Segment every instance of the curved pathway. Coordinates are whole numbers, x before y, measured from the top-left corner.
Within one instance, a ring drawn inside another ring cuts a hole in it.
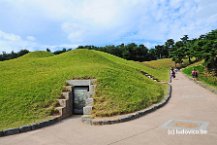
[[[79,116],[66,119],[55,125],[41,129],[25,133],[4,137],[0,138],[0,145],[72,145],[185,145],[217,145],[217,95],[214,94],[196,84],[185,77],[182,73],[178,73],[176,79],[174,79],[172,83],[173,89],[172,97],[168,103],[168,104],[156,111],[140,118],[128,122],[112,125],[96,126],[92,126],[81,123]],[[165,124],[170,120],[183,120],[188,122],[175,123],[179,126],[194,128],[196,125],[191,122],[205,123],[208,127],[208,133],[201,135],[169,135],[168,132],[169,129],[165,128]]]

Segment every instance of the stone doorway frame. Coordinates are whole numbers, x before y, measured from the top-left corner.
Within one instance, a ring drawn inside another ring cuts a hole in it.
[[[85,101],[85,107],[83,107],[83,115],[91,115],[92,110],[94,101],[93,98],[94,93],[95,95],[95,89],[96,85],[95,84],[96,80],[90,79],[86,80],[69,80],[68,79],[67,84],[72,87],[72,91],[71,95],[72,103],[73,105],[74,103],[74,88],[77,87],[88,87],[88,91],[87,98]],[[72,108],[71,109],[73,113],[73,106],[72,104]]]

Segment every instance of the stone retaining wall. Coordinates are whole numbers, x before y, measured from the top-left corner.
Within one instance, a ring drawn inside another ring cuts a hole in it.
[[[72,115],[72,107],[73,109],[72,96],[71,98],[72,94],[72,86],[66,85],[68,86],[65,86],[63,90],[59,99],[57,99],[58,105],[55,109],[58,111],[59,115],[60,118],[63,119],[68,117]]]
[[[45,121],[42,122],[29,125],[26,125],[21,127],[9,129],[1,131],[0,132],[0,137],[5,136],[11,135],[19,133],[21,133],[37,129],[52,125],[58,122],[60,119],[61,118],[58,117]]]

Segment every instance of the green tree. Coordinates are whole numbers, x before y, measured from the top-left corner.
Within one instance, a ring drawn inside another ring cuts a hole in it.
[[[168,55],[165,57],[171,57],[171,55],[170,55],[175,43],[173,39],[169,39],[165,42],[164,47],[166,52],[167,50],[166,54]]]
[[[205,64],[209,70],[215,70],[216,73],[217,71],[217,41],[211,40],[212,41],[208,41],[204,47],[203,56],[205,60]]]
[[[159,59],[163,58],[164,50],[164,46],[162,45],[157,45],[156,47],[155,45],[155,49],[158,60]]]
[[[51,52],[51,51],[48,47],[46,50],[47,52]]]
[[[192,63],[191,59],[192,55],[193,50],[192,52],[191,47],[191,42],[190,44],[188,35],[184,35],[184,37],[180,38],[183,43],[183,45],[182,49],[184,49],[185,56],[188,58],[190,65]]]
[[[176,62],[174,63],[182,63],[185,56],[184,50],[185,51],[183,48],[184,45],[182,41],[177,41],[179,42],[176,42],[172,50],[171,51],[172,60]]]

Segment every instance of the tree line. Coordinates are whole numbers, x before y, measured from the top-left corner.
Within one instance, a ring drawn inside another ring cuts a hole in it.
[[[0,61],[3,61],[19,57],[24,55],[30,52],[30,51],[26,49],[23,49],[17,52],[12,51],[11,53],[6,53],[4,50],[1,55],[0,53]],[[56,55],[66,52],[72,50],[71,48],[69,49],[64,48],[61,50],[57,50],[53,52],[48,48],[47,47],[46,51],[52,53]]]
[[[12,51],[11,53],[7,53],[3,51],[1,55],[0,53],[0,61],[8,60],[11,59],[19,57],[28,53],[29,53],[29,50],[25,49],[22,50],[18,51],[20,52],[16,52]]]
[[[188,35],[186,35],[183,37],[173,45],[171,50],[170,51],[170,58],[171,56],[173,60],[178,63],[182,63],[184,61],[182,60],[188,58],[189,63],[193,63],[192,62],[193,57],[196,60],[205,60],[205,66],[210,70],[215,70],[213,71],[217,72],[217,30],[214,30],[204,35],[202,35],[198,38],[193,39],[189,39]]]
[[[78,49],[91,49],[103,51],[129,60],[142,61],[146,61],[165,58],[171,58],[177,63],[183,63],[183,59],[188,59],[190,65],[192,62],[192,58],[194,61],[205,60],[205,65],[208,69],[209,70],[215,71],[217,74],[217,29],[205,34],[200,36],[199,38],[189,39],[188,35],[184,35],[180,40],[175,42],[173,39],[169,39],[162,45],[157,45],[153,48],[149,49],[145,46],[143,44],[139,45],[132,43],[125,45],[123,44],[115,46],[113,45],[101,47],[91,46],[79,46]]]
[[[175,42],[173,39],[169,39],[162,45],[157,45],[153,48],[149,49],[144,45],[142,44],[138,45],[134,43],[126,44],[114,45],[110,45],[101,47],[93,46],[95,45],[78,46],[77,49],[88,49],[101,51],[105,52],[121,57],[125,59],[139,61],[146,61],[159,59],[164,58],[171,58],[177,63],[182,63],[184,59],[188,59],[189,63],[192,63],[192,59],[196,60],[200,60],[204,59],[206,67],[210,70],[214,70],[217,71],[217,29],[205,34],[200,36],[199,38],[189,39],[188,35],[184,35],[180,40]],[[16,53],[12,51],[13,52],[9,53],[3,52],[0,56],[0,61],[6,60],[18,57],[23,55],[27,53],[29,53],[29,51],[25,49],[20,51]],[[53,52],[48,48],[45,50],[56,55],[66,52],[72,50],[70,49],[63,48],[62,50],[58,50]]]
[[[128,60],[143,61],[145,61],[157,59],[157,58],[153,52],[152,54],[152,50],[149,50],[146,46],[142,44],[138,45],[134,43],[131,43],[126,45],[124,44],[116,45],[111,45],[100,47],[93,46],[93,45],[80,46],[76,49],[85,49],[96,50],[106,52]]]

